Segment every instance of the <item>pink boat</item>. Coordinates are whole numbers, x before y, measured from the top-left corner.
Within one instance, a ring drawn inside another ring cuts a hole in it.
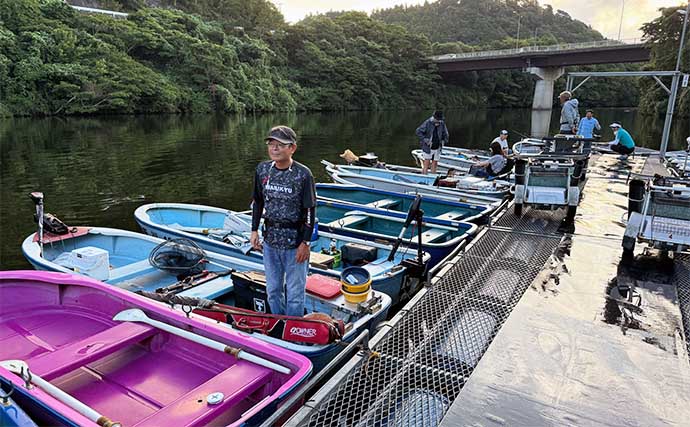
[[[194,313],[187,317],[179,311],[124,290],[84,277],[52,272],[24,271],[2,271],[0,275],[0,377],[13,383],[17,394],[26,396],[38,406],[35,413],[45,413],[47,407],[55,420],[64,419],[81,426],[163,426],[242,425],[250,421],[255,424],[270,415],[289,393],[310,375],[311,363],[306,357],[234,331],[199,320]],[[32,407],[22,406],[31,415]]]

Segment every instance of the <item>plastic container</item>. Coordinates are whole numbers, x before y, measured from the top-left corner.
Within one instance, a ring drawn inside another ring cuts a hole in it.
[[[312,233],[310,240],[312,242],[317,241],[319,237],[318,224],[319,222],[317,217],[315,220],[315,221]]]
[[[371,290],[369,287],[365,292],[357,293],[351,293],[344,291],[341,287],[341,291],[346,301],[347,302],[353,304],[357,304],[368,300]]]
[[[109,262],[109,253],[103,249],[95,247],[83,247],[72,250],[69,256],[69,262],[75,272],[99,280],[108,280],[110,275]]]
[[[358,296],[362,294],[366,294],[364,299],[356,302],[365,301],[371,286],[371,275],[367,270],[361,267],[348,267],[343,270],[340,277],[341,285],[341,290],[345,296],[345,297],[348,302],[354,302],[349,299],[358,299]]]

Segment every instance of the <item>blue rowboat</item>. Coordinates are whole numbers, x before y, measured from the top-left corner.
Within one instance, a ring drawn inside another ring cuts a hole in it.
[[[16,385],[0,375],[0,392],[3,397],[0,401],[0,426],[7,427],[37,427],[36,421],[24,411],[23,406],[18,404],[13,397],[21,399],[25,401],[31,399],[24,396],[19,385]]]
[[[156,203],[141,206],[135,210],[135,219],[141,228],[148,234],[166,239],[183,237],[194,241],[201,247],[207,250],[255,262],[263,262],[263,256],[260,252],[252,251],[247,252],[247,245],[251,221],[250,215],[221,208],[201,205],[174,203]],[[311,243],[311,272],[339,278],[345,264],[334,266],[318,262],[319,253],[330,250],[332,244],[340,253],[345,245],[364,245],[370,247],[376,255],[376,259],[363,266],[372,276],[372,288],[391,297],[394,304],[414,293],[419,287],[422,279],[415,275],[411,275],[404,263],[404,259],[415,258],[416,252],[407,247],[401,247],[396,253],[393,261],[386,261],[392,249],[390,245],[344,235],[324,232],[319,228],[318,238]],[[430,262],[430,254],[424,254],[424,263]],[[229,217],[232,221],[234,228],[228,224]]]
[[[483,161],[488,160],[489,156],[486,155],[486,152],[480,153],[473,153],[473,150],[462,151],[458,151],[455,149],[447,149],[450,148],[445,146],[438,162],[438,165],[446,169],[454,169],[460,171],[468,171],[473,164],[477,161]],[[414,149],[411,153],[417,165],[421,166],[423,162],[423,151],[420,149]]]
[[[317,216],[319,220],[319,230],[323,230],[344,235],[356,237],[368,240],[384,241],[392,244],[396,241],[405,222],[404,218],[371,213],[353,209],[351,205],[319,200],[317,204]],[[476,233],[478,227],[474,224],[462,221],[454,221],[445,225],[426,223],[422,222],[422,249],[431,255],[430,267],[434,266],[452,252],[462,241],[471,237]],[[418,247],[417,227],[413,225],[407,228],[403,241],[414,250]]]
[[[326,171],[336,183],[355,185],[406,194],[420,194],[448,200],[486,206],[497,206],[504,197],[508,195],[511,183],[501,180],[488,180],[471,176],[453,177],[456,187],[445,187],[437,185],[438,175],[428,175],[377,168],[342,165],[337,165],[321,160],[326,167]]]
[[[322,183],[317,183],[316,187],[318,199],[326,201],[352,205],[354,209],[375,213],[384,214],[392,217],[405,218],[412,203],[415,199],[414,195],[400,193],[353,185]],[[493,210],[493,206],[476,205],[435,198],[431,196],[423,196],[421,206],[424,211],[424,222],[446,225],[452,225],[460,221],[482,223]]]
[[[149,263],[149,254],[164,240],[152,236],[118,229],[95,227],[74,227],[68,234],[60,236],[44,235],[43,255],[35,233],[27,237],[22,244],[22,250],[26,258],[36,269],[86,275],[126,290],[155,292],[157,288],[163,288],[179,283],[175,274],[157,269]],[[212,273],[207,281],[202,277],[199,284],[182,291],[177,295],[208,299],[222,304],[235,305],[235,288],[230,274],[222,275],[230,270],[241,271],[263,271],[263,265],[255,259],[229,256],[206,251],[203,258],[209,261],[203,268]],[[380,321],[384,320],[391,304],[391,299],[385,293],[374,290],[372,297],[381,299],[379,303],[365,309],[347,303],[341,294],[329,299],[307,293],[305,307],[308,313],[338,313],[345,322],[351,324],[342,341],[350,342],[364,329],[373,330]],[[344,347],[336,343],[324,345],[309,345],[285,341],[265,335],[253,334],[257,338],[304,355],[311,360],[315,370],[321,369]],[[86,247],[93,254],[95,248],[108,253],[105,271],[98,265],[97,259],[85,261],[83,265],[75,265],[70,255],[76,250],[82,253]]]

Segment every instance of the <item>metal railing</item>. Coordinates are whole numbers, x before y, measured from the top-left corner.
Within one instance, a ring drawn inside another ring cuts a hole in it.
[[[517,48],[497,50],[456,53],[435,56],[431,57],[432,60],[441,62],[446,61],[463,59],[506,56],[537,52],[540,53],[565,51],[585,49],[601,47],[637,45],[643,44],[642,39],[636,38],[635,39],[613,40],[605,40],[577,43],[563,43],[555,45],[539,46],[529,46]]]

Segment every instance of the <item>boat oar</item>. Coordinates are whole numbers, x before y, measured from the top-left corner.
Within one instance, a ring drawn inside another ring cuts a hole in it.
[[[21,360],[6,360],[0,362],[0,366],[20,376],[24,381],[32,383],[39,387],[47,393],[92,421],[103,427],[121,427],[120,422],[114,422],[90,407],[39,376],[30,372],[27,363]]]
[[[222,343],[176,327],[167,324],[150,318],[141,309],[129,309],[117,313],[112,320],[120,321],[141,322],[155,327],[169,333],[186,339],[207,347],[226,353],[234,355],[238,359],[242,359],[274,370],[280,373],[286,374],[290,374],[290,369],[255,355],[248,353],[241,349],[228,346]]]

